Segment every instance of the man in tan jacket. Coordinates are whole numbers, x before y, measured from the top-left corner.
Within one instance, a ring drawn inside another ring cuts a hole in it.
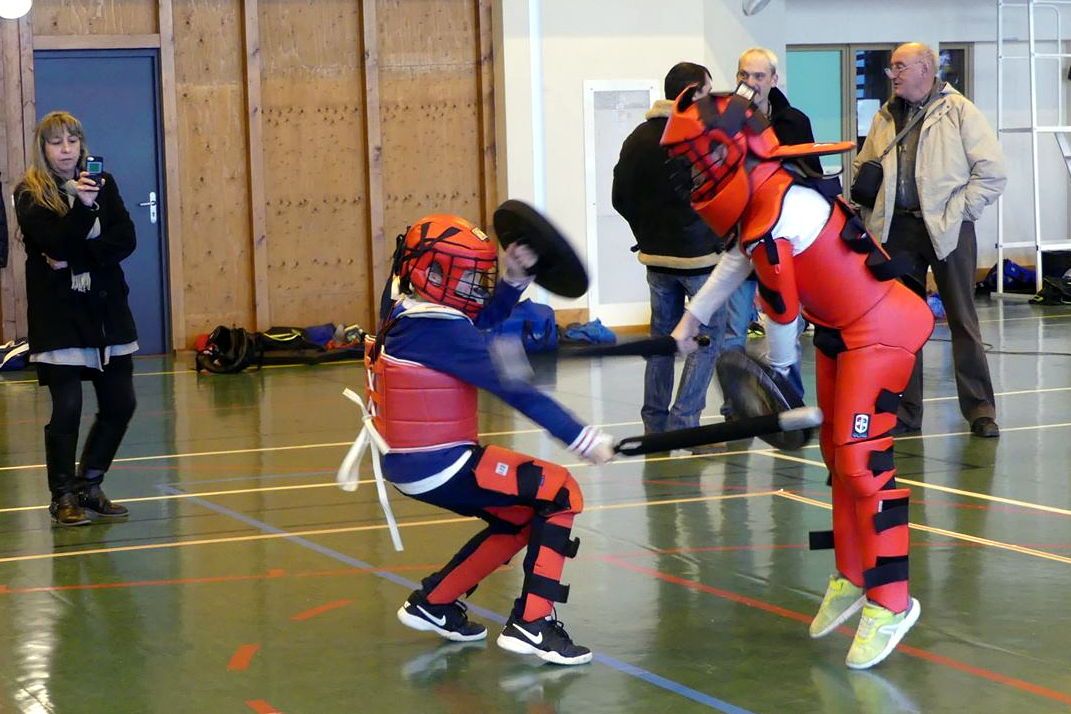
[[[862,209],[868,229],[885,244],[889,253],[908,253],[916,260],[908,284],[924,296],[927,270],[932,269],[951,332],[955,376],[960,408],[976,437],[999,437],[993,389],[973,300],[977,252],[974,223],[985,208],[1003,192],[1007,180],[999,140],[978,108],[947,83],[937,79],[938,53],[921,43],[907,43],[896,48],[886,73],[892,81],[895,96],[876,114],[865,142],[854,163],[856,174],[864,161],[881,159],[884,177],[872,210]],[[899,407],[897,433],[920,430],[922,422],[922,351]],[[882,158],[882,154],[918,111],[924,114]]]

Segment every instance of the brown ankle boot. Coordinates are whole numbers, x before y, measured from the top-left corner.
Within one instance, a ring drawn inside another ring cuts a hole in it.
[[[89,524],[90,520],[78,502],[78,497],[72,493],[66,493],[51,502],[49,509],[53,523],[62,526],[77,526]]]
[[[122,518],[128,516],[129,510],[125,507],[114,503],[109,500],[99,485],[91,484],[79,493],[78,502],[81,507],[101,518]]]

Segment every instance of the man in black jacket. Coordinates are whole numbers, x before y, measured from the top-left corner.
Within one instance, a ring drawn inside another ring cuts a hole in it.
[[[711,77],[706,67],[683,61],[671,68],[664,81],[665,99],[656,101],[641,124],[625,139],[614,173],[612,201],[614,207],[628,222],[636,240],[633,249],[647,269],[651,308],[650,332],[652,336],[669,335],[683,314],[685,299],[694,295],[705,282],[717,261],[723,243],[692,210],[687,197],[679,194],[672,186],[666,153],[659,143],[675,98],[690,84],[710,87]],[[676,398],[670,407],[674,378],[674,357],[650,357],[646,364],[642,417],[646,433],[697,426],[706,402],[706,394],[725,330],[726,310],[718,310],[699,332],[712,338],[710,344],[689,355],[686,360]]]
[[[750,87],[755,93],[752,100],[768,118],[780,143],[786,145],[815,142],[809,118],[799,109],[792,107],[784,93],[776,86],[779,80],[777,55],[767,48],[755,47],[744,51],[738,58],[737,81]],[[724,340],[724,349],[745,350],[748,327],[754,314],[755,282],[750,280],[742,284],[730,298],[727,304],[727,333]],[[820,176],[824,172],[817,156],[808,156],[796,161],[801,171],[811,176]],[[795,361],[788,369],[787,377],[802,395],[804,391],[798,355]],[[825,180],[833,194],[839,193],[839,183],[834,179]],[[731,414],[726,404],[721,410],[729,418]]]

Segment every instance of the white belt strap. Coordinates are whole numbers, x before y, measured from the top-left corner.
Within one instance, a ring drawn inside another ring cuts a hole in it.
[[[358,405],[361,411],[363,425],[358,435],[341,463],[336,476],[336,483],[343,490],[350,492],[356,491],[359,484],[359,466],[365,447],[370,447],[372,458],[373,471],[380,504],[386,519],[393,544],[396,551],[404,550],[396,520],[389,503],[385,480],[382,473],[381,456],[389,452],[390,448],[374,425],[372,417],[364,402],[355,392],[346,388],[342,394]]]

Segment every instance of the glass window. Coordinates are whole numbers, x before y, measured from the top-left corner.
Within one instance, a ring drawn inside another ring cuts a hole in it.
[[[886,48],[858,48],[854,50],[855,60],[854,92],[856,105],[856,129],[857,147],[861,149],[874,116],[880,108],[890,97],[891,85],[884,72],[890,61],[892,49]]]
[[[939,60],[938,77],[952,85],[958,91],[966,96],[969,96],[968,48],[964,46],[950,46],[942,45],[939,51]]]

